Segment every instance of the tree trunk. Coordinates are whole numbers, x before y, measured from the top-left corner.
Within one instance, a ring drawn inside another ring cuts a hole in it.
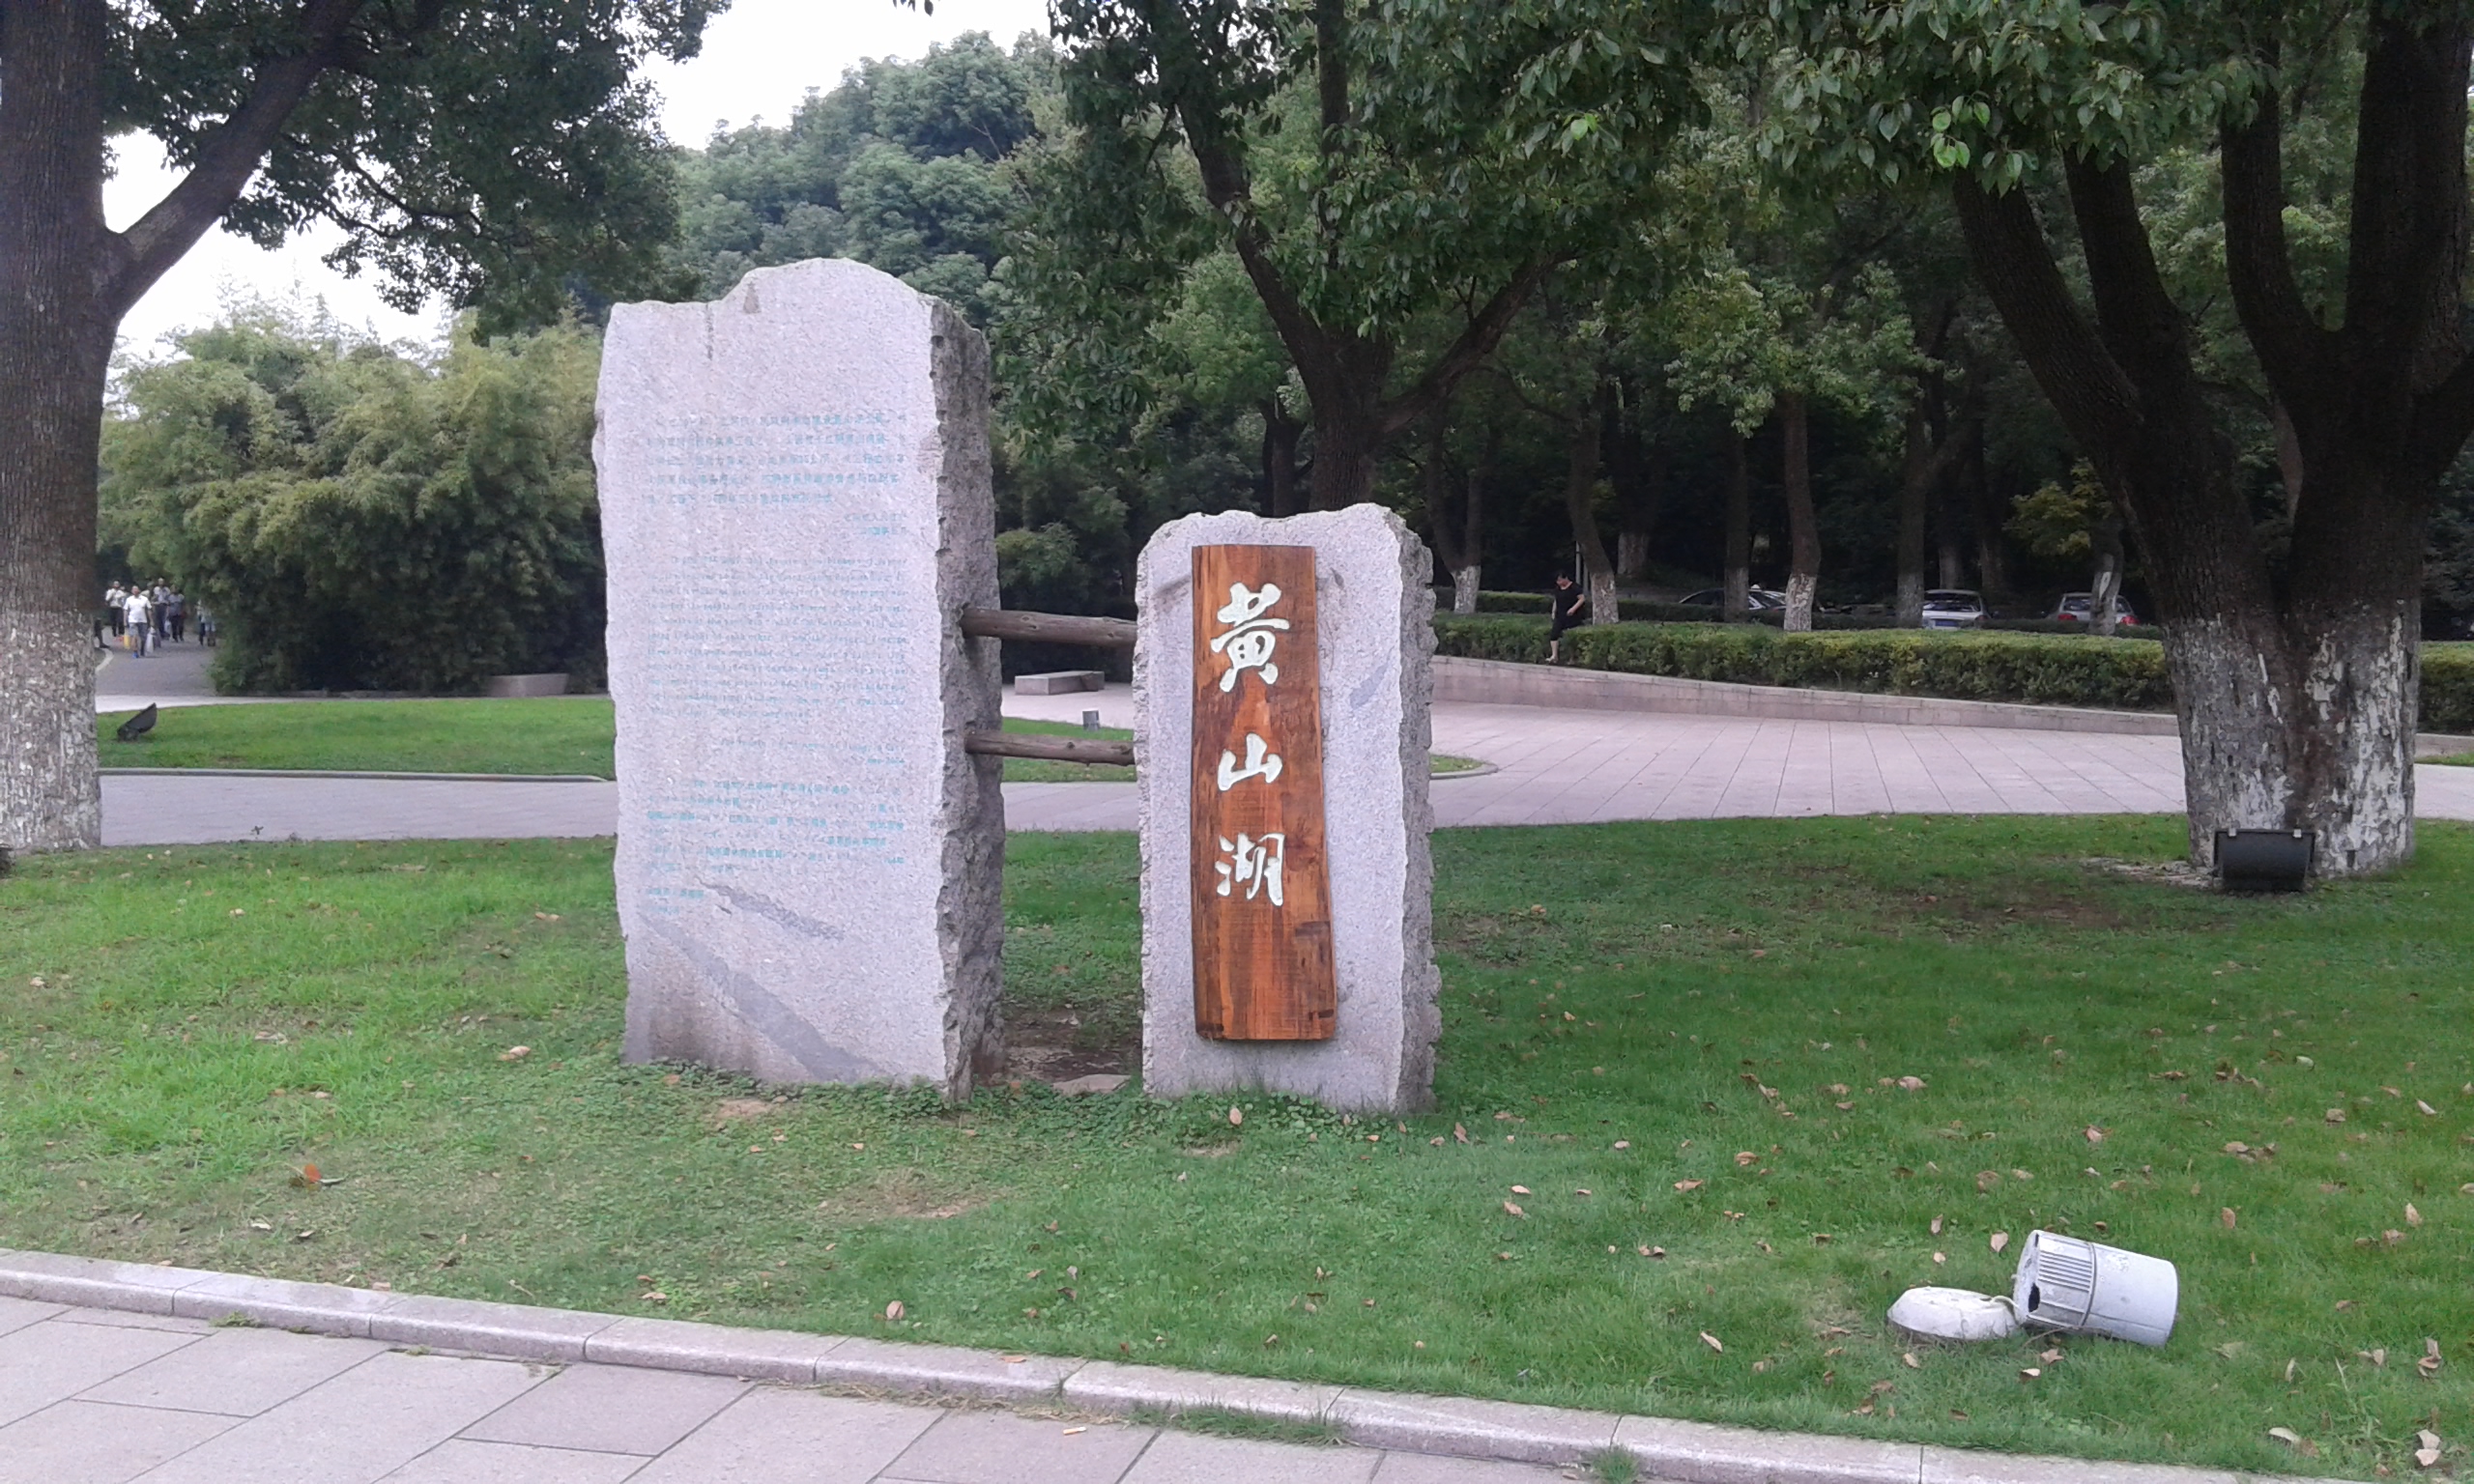
[[[1731,425],[1722,433],[1727,460],[1725,496],[1721,621],[1738,622],[1745,620],[1749,603],[1750,520],[1750,473],[1747,439]]]
[[[1988,601],[2013,590],[2008,576],[2005,532],[2011,502],[1993,481],[1987,454],[1985,431],[1980,424],[1971,429],[1965,466],[1968,504],[1977,550],[1977,585]],[[1952,531],[1945,546],[1943,587],[1965,587],[1956,531]]]
[[[1384,442],[1382,411],[1373,397],[1380,387],[1380,370],[1361,376],[1340,376],[1346,389],[1336,388],[1323,378],[1309,379],[1309,388],[1325,380],[1322,394],[1313,398],[1314,451],[1310,471],[1311,509],[1322,511],[1337,510],[1372,499]]]
[[[1267,508],[1273,517],[1285,517],[1299,513],[1297,456],[1303,426],[1288,414],[1277,396],[1264,399],[1261,407],[1264,428],[1261,453],[1264,471]]]
[[[1590,601],[1590,623],[1612,624],[1620,618],[1614,573],[1593,508],[1599,455],[1599,424],[1595,402],[1584,402],[1576,409],[1569,429],[1565,495],[1573,539],[1582,560]]]
[[[1821,554],[1811,485],[1809,447],[1809,409],[1804,395],[1798,392],[1781,393],[1777,405],[1783,439],[1783,483],[1790,532],[1791,563],[1783,628],[1786,633],[1811,632]]]
[[[1466,478],[1465,523],[1459,547],[1464,564],[1453,570],[1454,613],[1476,614],[1482,571],[1484,490],[1500,447],[1501,430],[1490,427],[1478,462],[1469,470]]]
[[[1605,400],[1607,414],[1603,448],[1608,478],[1616,493],[1621,518],[1615,565],[1619,580],[1637,581],[1644,575],[1663,494],[1665,455],[1664,447],[1647,435],[1636,397],[1629,416],[1614,384],[1610,383]]]
[[[1895,623],[1902,628],[1921,628],[1925,587],[1924,573],[1927,522],[1935,470],[1925,411],[1920,403],[1910,412],[1906,426],[1896,541],[1896,568]]]
[[[2118,515],[2110,512],[2089,534],[2097,562],[2091,592],[2090,620],[2092,632],[2100,637],[2114,637],[2117,631],[2119,613],[2119,594],[2125,560],[2122,539],[2122,522]]]
[[[108,273],[118,259],[101,212],[105,6],[93,0],[66,4],[0,7],[0,848],[12,852],[89,848],[101,843],[101,814],[93,704],[97,467],[104,383],[118,314],[108,296]]]

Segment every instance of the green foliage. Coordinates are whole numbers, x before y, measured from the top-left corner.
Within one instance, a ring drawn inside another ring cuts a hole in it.
[[[672,260],[706,299],[725,295],[748,270],[826,255],[862,260],[951,303],[983,327],[996,316],[1004,294],[993,281],[1013,199],[1003,161],[1036,133],[1034,104],[1049,87],[1051,63],[1044,42],[1027,36],[1008,53],[984,33],[970,32],[912,62],[872,58],[849,71],[831,92],[812,93],[785,127],[757,124],[715,134],[701,151],[681,152],[676,160],[685,231]]]
[[[602,572],[590,451],[598,341],[567,327],[481,345],[460,334],[435,364],[261,307],[183,339],[181,357],[128,373],[127,413],[106,425],[102,460],[105,542],[125,546],[139,572],[163,574],[216,614],[226,638],[215,670],[222,689],[251,693],[331,688],[446,692],[473,689],[489,673],[566,670],[595,680],[601,669]]]
[[[1717,681],[1871,692],[1980,700],[2140,709],[2170,707],[2172,699],[2160,645],[2092,637],[1895,630],[1785,635],[1756,624],[1623,624],[1572,630],[1564,637],[1565,658],[1577,668]],[[1438,616],[1438,654],[1536,663],[1545,658],[1546,626],[1529,617]]]
[[[728,0],[528,0],[516,16],[500,5],[443,0],[419,5],[361,6],[339,52],[290,114],[223,224],[269,248],[321,216],[348,230],[332,259],[347,269],[377,268],[388,298],[409,310],[434,290],[459,304],[480,304],[487,327],[554,323],[581,289],[598,296],[656,286],[662,247],[677,230],[672,177],[658,151],[651,91],[634,76],[648,60],[694,56],[705,24]],[[302,7],[272,7],[259,0],[204,0],[181,4],[113,5],[112,64],[102,80],[109,133],[137,129],[162,141],[175,167],[196,164],[268,72],[301,51]]]
[[[2054,558],[2085,559],[2093,552],[2093,532],[2112,514],[2112,500],[2085,463],[2074,466],[2069,482],[2049,481],[2018,499],[2005,528],[2032,554]]]

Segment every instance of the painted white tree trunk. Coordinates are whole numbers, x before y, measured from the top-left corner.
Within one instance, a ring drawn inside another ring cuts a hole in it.
[[[1453,570],[1453,611],[1456,614],[1474,614],[1478,612],[1478,599],[1481,589],[1482,566],[1474,564]]]
[[[2092,632],[2100,636],[2114,636],[2117,631],[2121,562],[2117,554],[2108,552],[2100,555],[2091,600],[2090,622]]]
[[[1812,631],[1818,579],[1808,575],[1791,575],[1787,585],[1783,630],[1792,633],[1806,633]]]
[[[2295,665],[2280,665],[2273,653],[2218,619],[2179,619],[2168,630],[2168,661],[2175,685],[2183,750],[2192,858],[2212,862],[2216,831],[2234,828],[2307,829],[2316,832],[2315,871],[2330,877],[2376,873],[2402,866],[2413,857],[2414,744],[2419,678],[2419,634],[2402,615],[2367,614],[2329,624],[2318,645]]]
[[[101,844],[101,811],[94,716],[94,650],[90,621],[72,612],[31,612],[0,592],[0,847],[15,854],[92,848]]]
[[[1614,574],[1610,572],[1593,572],[1588,574],[1589,609],[1591,625],[1616,624],[1620,618],[1620,608]]]

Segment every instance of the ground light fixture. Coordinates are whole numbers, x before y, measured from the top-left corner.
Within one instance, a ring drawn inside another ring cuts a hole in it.
[[[2281,893],[2303,891],[2312,867],[2316,843],[2316,832],[2305,830],[2220,829],[2215,836],[2215,866],[2224,891],[2241,893]]]

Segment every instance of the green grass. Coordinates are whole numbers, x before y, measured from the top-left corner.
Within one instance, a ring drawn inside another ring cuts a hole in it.
[[[2278,899],[2226,899],[2096,864],[2167,860],[2180,843],[2176,819],[1868,819],[1445,832],[1435,840],[1445,1024],[1434,1116],[1353,1122],[1285,1099],[1060,1100],[1036,1084],[992,1090],[962,1111],[874,1089],[785,1089],[618,1060],[623,983],[604,843],[546,842],[185,847],[29,860],[0,889],[0,1244],[624,1312],[864,1333],[1950,1443],[2308,1473],[2406,1472],[2417,1427],[2464,1449],[2474,1416],[2474,831],[2426,824],[2420,860],[2399,876]],[[2082,1339],[1907,1352],[1881,1321],[1901,1289],[1923,1281],[2004,1291],[2021,1237],[2041,1224],[2172,1259],[2182,1270],[2181,1327],[2164,1351]],[[1012,1015],[1128,1016],[1136,990],[1133,847],[1127,837],[1017,837],[1008,845]],[[344,1183],[313,1190],[287,1183],[303,1159]],[[2266,1436],[2287,1426],[2318,1450],[2303,1458]],[[2445,1360],[2435,1381],[2415,1373],[2427,1338]]]
[[[498,699],[344,700],[163,708],[149,738],[126,744],[113,739],[116,728],[131,712],[113,713],[97,719],[101,764],[105,767],[222,768],[614,776],[612,704],[605,699],[581,697]]]
[[[132,712],[115,712],[98,718],[98,742],[101,767],[138,767],[615,776],[613,708],[607,698],[337,701],[170,708],[160,712],[154,731],[142,741],[120,743],[113,733]],[[1131,782],[1133,767],[1012,758],[1005,761],[1004,780],[1015,783]],[[1129,740],[1132,731],[1007,718],[1002,726],[1008,732]],[[1473,759],[1436,756],[1434,772],[1450,773],[1479,766]]]

